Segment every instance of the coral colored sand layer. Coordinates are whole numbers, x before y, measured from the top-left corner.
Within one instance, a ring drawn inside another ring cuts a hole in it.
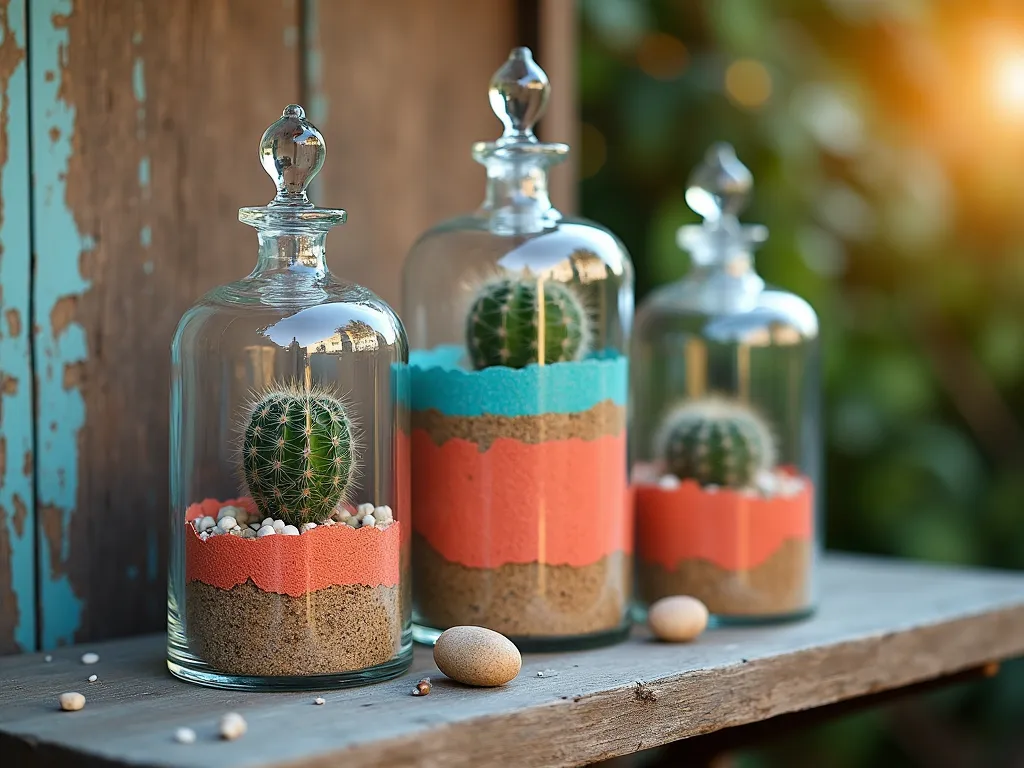
[[[394,586],[399,582],[401,538],[401,524],[397,521],[384,530],[373,527],[354,529],[346,525],[321,526],[297,536],[276,535],[252,540],[225,534],[202,541],[191,524],[185,523],[186,555],[186,581],[197,581],[226,590],[250,580],[261,590],[297,597],[307,593],[338,585]],[[223,502],[207,499],[190,507],[186,513],[186,522],[206,514],[215,517],[220,507],[227,504],[252,508],[251,500],[246,499]]]
[[[708,492],[689,479],[675,489],[665,489],[655,486],[636,486],[635,493],[637,524],[637,553],[640,560],[658,564],[672,572],[682,560],[701,558],[727,570],[744,570],[760,566],[788,539],[811,540],[813,533],[813,506],[811,484],[806,480],[803,490],[793,496],[768,498],[748,496],[728,489]]]
[[[416,504],[413,527],[447,561],[477,568],[492,568],[511,563],[541,563],[584,567],[614,553],[632,554],[632,514],[625,474],[626,448],[625,433],[586,441],[576,438],[528,444],[507,438],[497,438],[485,452],[472,442],[457,437],[438,446],[424,430],[414,428],[412,441],[414,462],[413,495]]]

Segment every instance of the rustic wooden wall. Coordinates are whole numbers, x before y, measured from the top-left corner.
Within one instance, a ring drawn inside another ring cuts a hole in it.
[[[170,4],[125,0],[0,0],[0,81],[4,94],[0,127],[0,653],[159,629],[164,626],[169,342],[178,317],[208,287],[247,274],[255,259],[255,237],[236,220],[238,206],[267,203],[274,191],[255,158],[259,135],[288,102],[303,102],[327,138],[330,155],[314,200],[349,210],[350,222],[329,240],[331,268],[397,302],[401,261],[416,235],[436,220],[477,206],[482,198],[484,174],[468,153],[473,140],[495,138],[501,131],[486,102],[487,81],[514,44],[533,44],[555,84],[551,140],[574,130],[571,84],[572,45],[556,45],[573,23],[573,0],[262,0],[178,0]],[[572,174],[562,173],[556,183],[571,208]]]
[[[29,170],[28,94],[26,52],[26,0],[0,0],[0,90],[4,94],[0,106],[0,653],[32,649],[36,644],[35,606],[35,513],[33,479],[33,404],[30,305]]]

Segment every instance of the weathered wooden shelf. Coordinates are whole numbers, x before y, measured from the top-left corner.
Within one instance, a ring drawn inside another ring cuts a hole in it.
[[[1024,574],[935,567],[888,560],[830,555],[823,560],[821,609],[813,619],[775,627],[711,630],[691,645],[675,646],[654,643],[639,629],[629,643],[588,653],[527,655],[521,676],[503,689],[477,690],[455,686],[437,672],[428,650],[418,648],[412,670],[402,679],[360,689],[316,694],[253,694],[206,689],[176,681],[165,671],[162,635],[57,650],[48,664],[40,654],[0,658],[0,753],[6,766],[198,766],[224,768],[251,766],[299,767],[400,765],[459,766],[561,766],[576,765],[887,690],[901,688],[1024,653]],[[225,742],[215,738],[218,717],[229,710],[244,714],[250,729],[239,741]],[[72,714],[57,711],[57,695],[72,689],[86,694],[86,709]],[[436,684],[428,698],[409,695],[415,680],[430,674]],[[198,742],[185,746],[173,741],[174,730],[183,725],[196,730]],[[85,667],[79,656],[90,649],[100,654],[100,663]],[[317,694],[327,699],[323,707],[312,704]]]

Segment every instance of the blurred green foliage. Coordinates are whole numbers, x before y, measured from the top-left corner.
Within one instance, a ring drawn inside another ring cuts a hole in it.
[[[686,177],[712,141],[728,140],[755,175],[755,197],[743,219],[768,224],[772,236],[757,256],[765,279],[806,296],[821,316],[825,349],[827,543],[829,547],[980,566],[1024,568],[1024,87],[1024,3],[970,0],[582,0],[580,59],[582,209],[585,214],[609,226],[625,240],[637,264],[638,296],[685,273],[689,262],[673,241],[678,226],[698,220],[682,201]],[[1010,664],[996,679],[931,696],[909,708],[855,717],[744,759],[744,764],[800,766],[1001,766],[1024,760],[1024,664]]]

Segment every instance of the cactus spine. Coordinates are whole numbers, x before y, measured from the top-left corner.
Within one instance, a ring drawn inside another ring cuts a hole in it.
[[[308,522],[320,522],[330,517],[337,504],[343,501],[354,476],[355,454],[351,423],[341,400],[318,388],[308,391],[291,386],[273,387],[256,400],[247,417],[242,434],[242,466],[246,488],[263,516],[279,519],[297,527]]]
[[[738,402],[710,398],[686,403],[668,414],[658,436],[658,454],[664,462],[666,470],[680,479],[692,479],[702,485],[717,485],[741,489],[752,485],[758,473],[772,468],[775,461],[775,447],[769,428],[756,413]]]
[[[588,352],[590,338],[589,318],[581,301],[570,287],[555,281],[544,282],[539,289],[537,279],[529,277],[507,276],[488,281],[481,286],[474,297],[467,316],[467,346],[473,365],[477,370],[498,365],[516,368],[539,362],[550,363],[579,360]],[[537,300],[539,291],[543,293],[542,301]],[[543,356],[538,347],[543,343]]]

